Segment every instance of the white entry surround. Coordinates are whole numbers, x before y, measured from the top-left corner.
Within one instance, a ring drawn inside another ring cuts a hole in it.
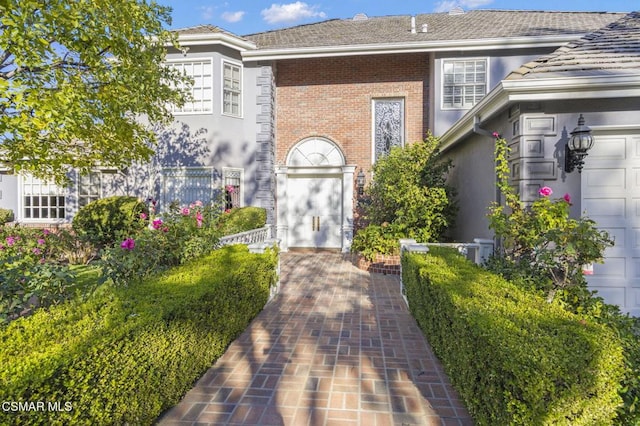
[[[345,157],[337,144],[326,138],[315,137],[302,140],[291,149],[286,160],[286,166],[276,166],[277,200],[277,216],[276,233],[281,242],[281,248],[284,252],[293,247],[339,249],[344,253],[350,250],[353,233],[353,180],[356,167],[345,164]]]

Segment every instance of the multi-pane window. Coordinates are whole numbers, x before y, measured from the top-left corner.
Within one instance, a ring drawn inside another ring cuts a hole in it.
[[[191,204],[200,201],[206,205],[212,201],[213,195],[213,169],[209,167],[189,167],[185,168],[169,168],[163,169],[162,176],[162,202],[161,209],[167,210],[172,203],[182,206]]]
[[[190,88],[191,96],[191,100],[185,103],[183,107],[172,106],[172,112],[177,113],[211,113],[213,100],[213,80],[212,63],[211,59],[176,62],[170,62],[165,65],[174,69],[188,76],[193,80],[193,84]]]
[[[229,62],[223,62],[223,113],[236,116],[241,116],[242,112],[241,108],[242,84],[242,71],[240,66]]]
[[[478,102],[487,92],[487,59],[470,59],[466,60],[443,60],[443,86],[442,90],[443,104],[443,108],[470,108]]]
[[[392,147],[397,146],[403,146],[404,142],[404,99],[377,99],[373,101],[373,124],[374,146],[374,159],[376,160],[382,156],[387,155]]]
[[[82,207],[93,201],[100,199],[102,194],[102,174],[99,172],[93,172],[86,175],[80,175],[78,178],[78,207]]]
[[[243,190],[242,186],[243,176],[243,169],[239,168],[223,168],[223,177],[225,200],[225,208],[228,209],[239,207],[241,207],[241,203]]]
[[[43,181],[32,176],[24,176],[22,188],[23,198],[23,218],[26,220],[61,220],[65,219],[65,191],[52,182]]]

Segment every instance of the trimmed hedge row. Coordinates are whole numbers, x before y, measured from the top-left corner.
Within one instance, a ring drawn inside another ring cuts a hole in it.
[[[618,391],[623,369],[622,345],[609,329],[585,320],[526,292],[501,278],[467,261],[454,250],[431,247],[429,255],[407,254],[403,256],[403,280],[410,309],[478,425],[539,425],[543,424],[574,425],[610,424],[621,401]]]
[[[59,411],[38,410],[14,412],[12,408],[0,411],[0,424],[150,424],[165,410],[176,404],[197,379],[226,349],[263,307],[268,298],[270,286],[275,284],[276,256],[273,251],[260,255],[250,254],[245,246],[230,246],[216,251],[198,260],[125,288],[102,287],[86,301],[74,301],[14,322],[0,332],[0,401],[9,402],[58,404]]]

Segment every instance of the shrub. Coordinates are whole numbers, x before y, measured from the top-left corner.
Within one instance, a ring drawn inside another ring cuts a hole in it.
[[[410,254],[403,256],[403,278],[410,309],[478,425],[537,424],[579,425],[610,424],[621,401],[618,391],[623,374],[622,344],[611,330],[587,318],[573,314],[530,293],[471,263],[450,249],[432,248],[428,255]]]
[[[264,227],[266,223],[266,210],[263,208],[248,206],[250,207],[244,207],[232,209],[221,216],[220,223],[221,235],[230,235]]]
[[[47,306],[58,303],[72,295],[73,274],[65,267],[52,262],[52,252],[56,244],[55,237],[47,230],[17,227],[0,227],[0,324],[31,313],[35,308]]]
[[[143,281],[137,286],[122,287],[104,286],[85,302],[76,300],[13,322],[0,332],[0,401],[45,401],[71,403],[72,411],[0,412],[0,424],[152,424],[161,413],[177,403],[193,384],[217,359],[263,307],[268,298],[270,286],[274,284],[276,258],[273,251],[262,255],[250,254],[244,246],[232,246],[213,252],[202,259],[174,269],[159,277]]]
[[[147,206],[135,197],[125,196],[113,196],[94,201],[81,208],[74,217],[72,222],[73,228],[79,238],[83,241],[87,241],[99,248],[107,246],[112,246],[119,242],[122,235],[132,234],[144,228],[147,224],[146,220],[141,220],[141,213],[148,214]]]
[[[0,225],[2,225],[6,223],[14,221],[14,214],[13,210],[9,209],[0,208]]]
[[[397,230],[395,225],[384,225],[386,226],[370,225],[358,231],[353,240],[351,250],[358,253],[371,262],[375,261],[376,254],[384,254],[391,255],[399,253],[399,246],[398,239],[403,237],[401,232]]]
[[[211,206],[206,207],[199,201],[187,207],[175,207],[162,217],[156,217],[151,220],[151,227],[143,230],[136,234],[126,235],[118,246],[106,248],[102,253],[101,262],[104,280],[111,278],[117,285],[124,285],[169,268],[199,257],[213,250],[219,239],[219,231],[216,225],[220,210]]]
[[[496,167],[498,178],[498,186],[505,197],[506,208],[495,202],[489,215],[490,226],[503,243],[503,256],[507,262],[511,262],[519,267],[523,266],[541,278],[541,282],[547,281],[551,283],[548,293],[548,300],[552,302],[557,291],[586,286],[582,271],[583,265],[602,261],[605,249],[613,245],[607,233],[596,228],[595,222],[585,217],[569,218],[569,212],[571,199],[568,193],[562,198],[551,201],[552,189],[546,186],[540,189],[540,198],[536,200],[528,207],[522,202],[509,183],[508,147],[505,140],[499,137],[496,141]]]
[[[378,159],[373,168],[373,179],[366,191],[363,222],[371,225],[383,227],[364,236],[358,236],[364,231],[358,230],[354,238],[355,247],[365,246],[361,239],[369,239],[374,233],[377,240],[384,239],[389,241],[379,243],[383,247],[396,247],[398,238],[413,238],[422,242],[438,241],[455,218],[456,208],[453,199],[454,189],[446,184],[446,176],[451,166],[451,162],[442,160],[438,150],[439,140],[430,134],[426,139],[403,147],[394,147],[386,157]]]

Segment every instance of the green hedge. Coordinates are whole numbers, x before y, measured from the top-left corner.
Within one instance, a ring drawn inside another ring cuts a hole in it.
[[[410,309],[478,425],[585,425],[610,424],[621,401],[617,391],[624,366],[620,341],[605,327],[585,320],[522,290],[501,278],[471,263],[451,249],[431,248],[428,255],[410,254],[403,256],[403,278]]]
[[[264,227],[266,223],[266,211],[264,208],[248,206],[248,207],[235,208],[221,216],[220,223],[221,235],[230,235],[247,231]]]
[[[275,283],[275,255],[272,251],[262,255],[249,254],[245,246],[238,245],[224,248],[196,261],[171,270],[134,286],[124,288],[102,287],[86,301],[74,301],[14,322],[0,331],[0,401],[60,403],[61,411],[0,412],[0,424],[150,424],[165,410],[175,405],[258,313],[267,301],[270,285]]]

